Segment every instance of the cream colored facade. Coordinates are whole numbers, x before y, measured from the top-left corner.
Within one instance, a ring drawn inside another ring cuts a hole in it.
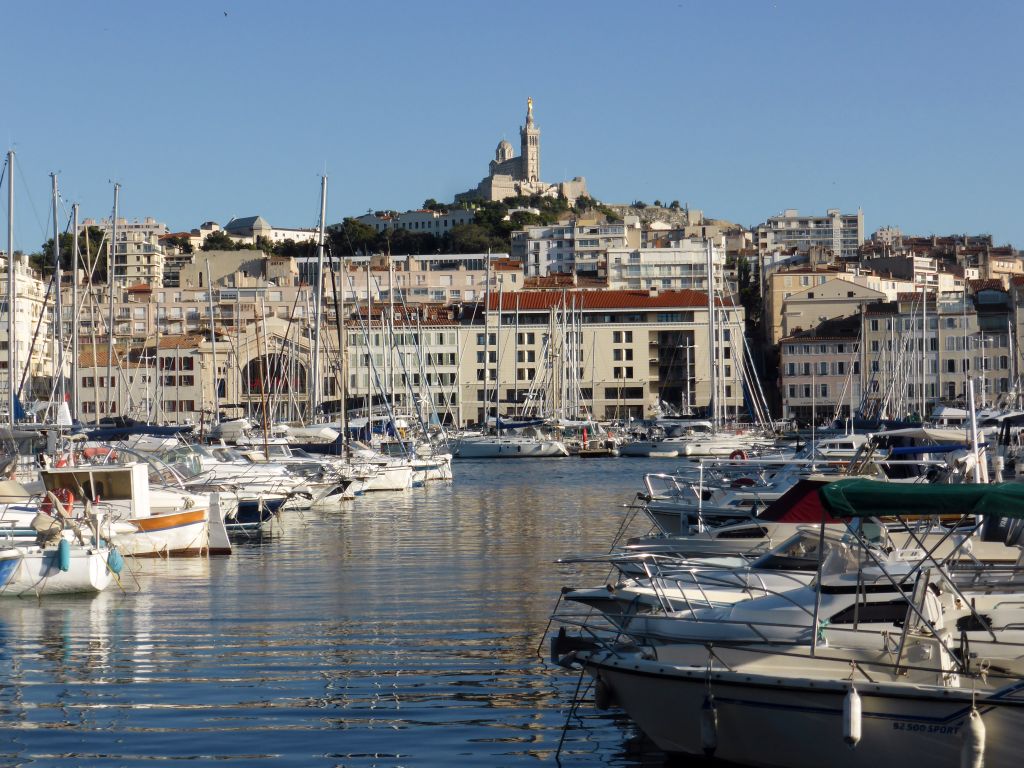
[[[464,328],[460,399],[464,421],[480,422],[486,413],[493,415],[495,385],[498,390],[501,417],[541,414],[575,418],[589,414],[598,419],[650,417],[661,401],[704,409],[710,401],[711,387],[707,301],[705,294],[693,291],[658,293],[623,291],[530,291],[504,298],[499,326],[496,296],[486,323],[481,316]],[[722,324],[717,345],[720,380],[719,401],[730,411],[742,406],[742,308],[719,308]]]
[[[832,277],[823,282],[793,293],[786,297],[783,303],[782,330],[783,336],[788,336],[798,331],[813,328],[823,321],[856,313],[865,306],[886,299],[885,294],[840,277]]]
[[[153,217],[147,217],[142,221],[121,218],[117,219],[113,275],[116,283],[125,286],[143,284],[159,286],[163,284],[165,253],[159,239],[169,233],[166,224],[158,222]],[[114,234],[111,219],[105,219],[98,224],[92,220],[86,220],[82,227],[99,226],[110,239]]]
[[[26,409],[31,400],[38,399],[48,400],[53,376],[56,368],[52,331],[52,309],[45,311],[46,284],[35,271],[27,267],[22,260],[16,260],[15,282],[17,294],[15,309],[16,362],[18,371],[13,377],[8,368],[9,345],[7,307],[7,260],[5,256],[0,259],[0,372],[0,409],[6,419],[10,383],[12,379],[20,384],[21,377],[27,372],[21,400]],[[69,358],[65,363],[65,371],[70,363]]]
[[[707,262],[706,241],[699,238],[688,238],[664,247],[643,247],[635,249],[609,249],[607,256],[607,287],[613,290],[707,290]],[[726,260],[725,237],[720,235],[713,243],[713,268],[715,272],[715,290],[726,291]]]

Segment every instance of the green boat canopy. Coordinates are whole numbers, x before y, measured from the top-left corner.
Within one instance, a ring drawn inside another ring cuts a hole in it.
[[[838,517],[877,517],[918,515],[960,516],[967,515],[1024,518],[1024,483],[934,485],[918,484],[888,483],[861,479],[846,479],[823,485],[818,491],[822,504],[831,515]]]

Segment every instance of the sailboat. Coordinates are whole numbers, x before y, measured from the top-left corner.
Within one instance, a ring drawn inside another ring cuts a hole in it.
[[[511,422],[503,421],[500,414],[500,383],[502,328],[502,314],[504,307],[503,282],[499,282],[497,301],[498,329],[495,338],[495,381],[493,387],[493,431],[465,432],[453,447],[453,455],[459,458],[536,458],[569,456],[569,450],[562,441],[546,436],[540,429],[544,422],[540,419],[523,422]],[[489,322],[492,305],[491,298],[490,253],[487,259],[487,286],[484,303],[485,309],[484,338],[485,392],[490,393],[490,343]],[[490,417],[486,421],[490,427]]]

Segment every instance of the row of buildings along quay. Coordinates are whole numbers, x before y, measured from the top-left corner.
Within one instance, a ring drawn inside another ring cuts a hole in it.
[[[938,404],[963,405],[971,378],[984,405],[1014,394],[1020,360],[1018,332],[1024,322],[1024,260],[1012,246],[995,244],[989,235],[910,235],[888,226],[865,237],[863,212],[828,209],[816,216],[788,209],[751,227],[712,217],[677,201],[610,205],[593,199],[583,176],[552,183],[540,180],[540,133],[530,102],[520,134],[520,155],[503,139],[482,182],[445,205],[429,199],[419,211],[368,211],[327,227],[321,252],[319,230],[275,226],[259,215],[174,232],[155,218],[84,220],[76,256],[68,233],[59,237],[62,266],[60,323],[54,310],[52,241],[35,254],[14,253],[16,346],[11,351],[5,322],[0,343],[19,371],[0,382],[4,404],[13,379],[23,404],[53,402],[63,387],[74,415],[86,422],[117,415],[180,424],[265,412],[273,420],[305,420],[380,404],[457,427],[480,422],[496,405],[501,416],[643,418],[666,412],[703,414],[714,397],[725,413],[747,419],[753,398],[766,398],[774,416],[806,423],[856,412],[869,417],[903,418],[926,415]],[[489,248],[470,248],[485,234]]]

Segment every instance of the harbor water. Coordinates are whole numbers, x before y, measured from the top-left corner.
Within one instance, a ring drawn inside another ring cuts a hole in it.
[[[369,494],[335,509],[285,513],[270,535],[238,544],[230,557],[128,561],[120,585],[96,597],[0,600],[0,761],[4,765],[59,766],[114,766],[148,764],[308,766],[512,766],[554,761],[579,676],[548,663],[545,627],[562,585],[603,582],[605,567],[553,564],[562,555],[606,552],[646,471],[667,471],[677,461],[624,459],[465,461],[455,464],[456,481],[398,493]],[[661,755],[638,748],[635,730],[624,717],[584,705],[570,721],[560,759],[567,765],[661,765]]]

